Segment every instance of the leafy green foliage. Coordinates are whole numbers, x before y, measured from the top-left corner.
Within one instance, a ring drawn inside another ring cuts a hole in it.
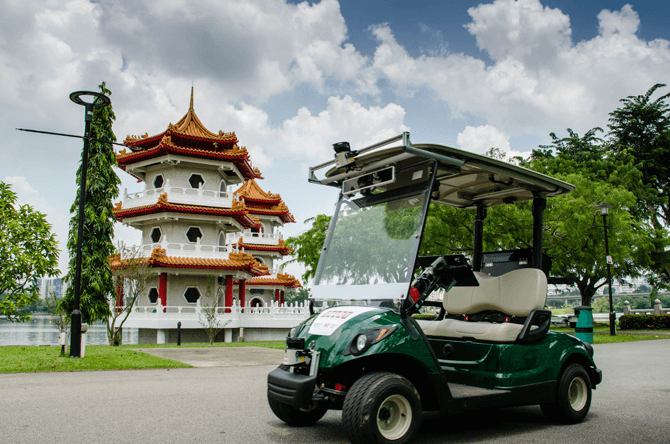
[[[670,329],[670,314],[660,315],[633,314],[631,315],[624,315],[619,318],[619,328],[622,330],[653,330]]]
[[[303,284],[307,283],[309,279],[314,277],[325,239],[327,230],[330,223],[330,217],[322,214],[306,220],[304,223],[312,222],[311,228],[296,237],[289,237],[286,241],[286,245],[292,249],[294,258],[285,262],[283,268],[286,264],[297,262],[303,264],[306,270],[302,276]]]
[[[11,321],[21,321],[31,318],[25,311],[28,306],[36,304],[39,298],[39,289],[36,278],[43,276],[54,276],[58,273],[57,266],[59,252],[55,237],[51,232],[51,225],[47,223],[45,215],[35,210],[28,205],[17,206],[17,196],[5,182],[0,182],[0,314],[5,315]]]
[[[110,143],[90,142],[86,187],[85,216],[83,236],[80,308],[82,315],[82,322],[91,323],[96,320],[105,320],[110,314],[108,299],[114,292],[109,258],[116,251],[112,241],[114,220],[112,200],[118,196],[119,179],[111,167],[117,164],[113,148]],[[79,205],[79,194],[78,192],[70,211],[73,215],[70,222],[68,241],[67,245],[70,257],[69,268],[66,279],[71,283],[59,306],[68,314],[74,310],[74,287]],[[116,119],[111,104],[105,107],[95,107],[90,134],[94,139],[117,141],[112,129],[112,121]],[[99,86],[102,93],[106,95],[112,95],[103,82]],[[77,184],[81,186],[81,164],[77,174]]]
[[[651,97],[658,89],[667,86],[663,84],[656,84],[643,95],[631,96],[621,100],[623,106],[610,113],[610,136],[612,140],[612,149],[613,153],[630,155],[635,159],[636,167],[642,173],[640,183],[634,190],[638,198],[637,204],[631,209],[636,217],[648,220],[657,231],[653,237],[655,248],[651,266],[654,273],[650,278],[652,284],[666,287],[670,286],[670,258],[664,249],[668,246],[667,233],[663,230],[670,222],[670,107],[665,101],[670,95],[666,94],[654,100]]]

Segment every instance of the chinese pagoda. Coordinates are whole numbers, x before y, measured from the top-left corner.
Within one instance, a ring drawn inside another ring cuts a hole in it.
[[[194,110],[192,88],[189,111],[175,124],[169,124],[167,130],[155,136],[128,136],[123,143],[131,148],[117,153],[118,167],[145,184],[145,190],[135,193],[124,192],[123,201],[116,204],[114,214],[118,221],[142,231],[141,254],[156,273],[125,325],[139,328],[139,342],[175,342],[177,321],[182,322],[186,340],[198,341],[206,337],[203,328],[193,316],[206,304],[215,301],[224,317],[237,317],[231,328],[226,328],[222,335],[227,342],[240,336],[243,325],[239,317],[263,313],[258,308],[283,306],[286,289],[301,287],[300,282],[292,276],[278,272],[278,262],[290,252],[277,229],[295,220],[280,195],[263,191],[256,180],[262,179],[260,171],[252,166],[247,148],[239,146],[235,133],[211,132],[201,122]],[[280,322],[277,327],[284,334],[284,325]],[[267,335],[257,333],[255,337],[265,339]],[[254,336],[249,330],[244,337]]]

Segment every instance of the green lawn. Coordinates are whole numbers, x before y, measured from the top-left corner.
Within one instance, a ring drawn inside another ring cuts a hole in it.
[[[87,346],[84,358],[74,359],[67,357],[60,357],[60,347],[54,346],[1,346],[0,351],[0,373],[33,372],[77,371],[115,370],[166,368],[188,368],[192,366],[175,361],[152,356],[145,353],[127,348],[104,346]]]

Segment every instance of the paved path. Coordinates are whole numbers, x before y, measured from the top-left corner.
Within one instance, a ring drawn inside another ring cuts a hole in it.
[[[194,348],[182,347],[180,348],[152,348],[142,349],[140,350],[151,355],[174,360],[198,367],[241,366],[277,365],[283,361],[284,350],[271,349],[263,347],[226,347]]]
[[[298,429],[290,428],[275,418],[267,406],[265,380],[274,365],[249,365],[177,369],[67,373],[0,374],[0,398],[2,405],[0,420],[0,443],[250,443],[344,443],[345,439],[341,429],[339,412],[330,412],[314,427]],[[446,443],[511,444],[523,443],[646,444],[666,444],[670,442],[670,340],[595,345],[596,361],[604,373],[604,381],[595,392],[591,412],[584,423],[571,426],[559,426],[547,422],[537,407],[516,408],[463,414],[447,419],[425,414],[418,443],[431,444]],[[220,348],[215,362],[233,363],[238,349]]]

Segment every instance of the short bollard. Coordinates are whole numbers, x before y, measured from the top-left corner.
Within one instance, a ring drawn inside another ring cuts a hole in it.
[[[574,308],[575,312],[578,317],[577,323],[575,329],[575,336],[579,339],[587,343],[592,344],[593,342],[593,322],[592,307],[586,306],[580,306]]]
[[[178,322],[177,325],[177,345],[180,346],[181,344],[181,322]]]

